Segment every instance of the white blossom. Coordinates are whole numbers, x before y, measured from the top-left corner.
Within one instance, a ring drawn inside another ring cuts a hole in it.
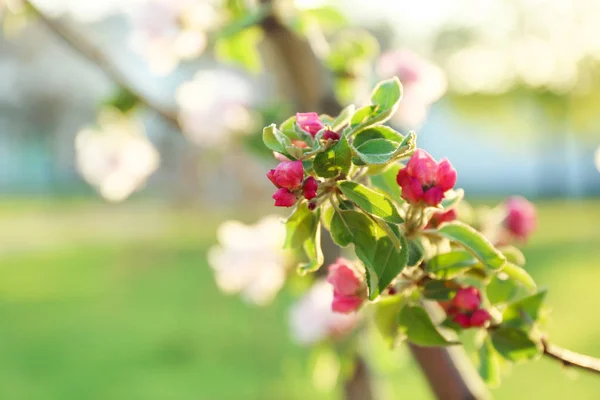
[[[132,25],[131,44],[134,50],[148,60],[151,71],[160,75],[165,75],[169,73],[183,60],[194,59],[201,55],[207,44],[207,32],[215,28],[220,22],[213,1],[179,0],[143,0],[135,7],[130,7],[129,14]]]
[[[280,217],[271,215],[264,218],[253,225],[246,225],[238,221],[225,221],[217,230],[218,245],[209,250],[208,260],[215,273],[216,282],[220,289],[226,293],[240,293],[245,300],[251,303],[262,305],[269,303],[283,286],[286,275],[288,263],[288,254],[283,249],[285,234],[285,227]]]
[[[298,302],[291,307],[289,321],[292,336],[294,340],[303,345],[309,345],[331,337],[337,337],[351,331],[356,325],[360,318],[360,313],[346,314],[336,313],[332,311],[333,292],[333,286],[324,280],[321,280],[316,282]]]
[[[85,128],[77,134],[75,143],[76,153],[76,165],[79,172],[87,182],[97,188],[101,195],[108,200],[116,202],[123,200],[143,185],[151,174],[159,167],[159,154],[146,137],[142,126],[131,118],[115,110],[110,109],[100,112],[97,128]]]
[[[396,76],[400,79],[403,87],[403,96],[397,111],[393,117],[393,121],[405,127],[416,128],[424,121],[429,107],[443,96],[447,87],[447,81],[444,73],[440,68],[406,49],[383,53],[378,63],[378,74],[385,78]]]
[[[249,107],[252,100],[252,88],[249,82],[233,72],[225,70],[204,70],[197,73],[192,81],[183,83],[177,90],[176,99],[180,109],[179,120],[187,137],[194,143],[201,146],[213,147],[226,145],[233,134],[246,133],[252,128],[253,122]]]

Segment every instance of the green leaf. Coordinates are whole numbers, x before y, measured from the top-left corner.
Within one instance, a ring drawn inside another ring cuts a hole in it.
[[[251,72],[256,73],[260,72],[262,67],[260,55],[257,48],[259,42],[262,40],[263,34],[261,29],[257,27],[251,27],[230,35],[218,38],[215,43],[214,49],[216,58],[221,61],[240,66]]]
[[[519,289],[517,284],[514,280],[508,279],[501,279],[497,276],[493,276],[489,283],[485,289],[487,297],[491,304],[495,305],[509,302],[512,299],[518,294]]]
[[[442,207],[446,210],[448,210],[456,207],[464,197],[464,189],[454,189],[445,193],[444,198],[441,203]]]
[[[423,287],[423,296],[428,299],[432,300],[443,301],[447,301],[452,299],[457,292],[457,288],[453,286],[449,286],[446,281],[435,280],[431,280],[426,283]]]
[[[381,107],[381,108],[386,110],[391,109],[395,109],[402,97],[402,86],[399,79],[396,77],[391,78],[391,79],[380,82],[375,88],[372,94],[371,99],[372,103]]]
[[[292,249],[301,247],[310,236],[314,234],[315,226],[319,223],[317,213],[316,213],[309,210],[306,202],[303,202],[298,206],[294,212],[288,219],[286,223],[286,239],[284,244],[284,248],[290,248]]]
[[[492,343],[487,336],[478,352],[479,358],[479,366],[478,371],[485,383],[491,387],[497,387],[500,383],[500,369],[498,355],[492,344]]]
[[[375,303],[375,323],[379,331],[387,343],[391,346],[393,344],[398,332],[399,324],[399,314],[406,301],[405,296],[383,296],[379,302]]]
[[[386,139],[372,139],[354,148],[358,156],[365,164],[384,164],[391,160],[396,151],[399,147],[399,144]]]
[[[397,172],[403,167],[399,165],[394,165],[379,174],[370,177],[371,184],[375,187],[381,189],[394,199],[400,199],[401,195],[401,191],[399,186],[396,181]]]
[[[540,310],[543,304],[547,291],[543,290],[535,294],[524,298],[510,304],[503,312],[503,324],[511,326],[527,328],[538,319]]]
[[[375,126],[362,130],[356,135],[352,146],[356,147],[370,140],[375,139],[386,139],[393,142],[400,144],[405,139],[402,135],[391,128],[386,126]]]
[[[400,328],[406,335],[409,341],[420,346],[444,346],[453,345],[459,343],[447,340],[436,328],[426,310],[419,306],[405,306],[401,311],[399,317],[399,322]]]
[[[352,201],[363,210],[368,213],[379,217],[390,223],[397,224],[403,223],[404,221],[400,216],[395,206],[389,199],[367,187],[358,183],[350,181],[338,181],[338,187],[346,197]]]
[[[369,289],[369,296],[372,300],[387,287],[406,265],[408,258],[408,246],[404,237],[400,235],[399,239],[402,244],[402,248],[398,250],[384,229],[369,217],[361,212],[355,211],[336,211],[331,222],[331,234],[334,242],[340,246],[345,247],[352,243],[355,247],[355,252],[358,257],[365,265],[367,273],[367,282]]]
[[[526,333],[516,328],[508,327],[500,327],[499,329],[492,331],[491,336],[492,344],[499,354],[509,361],[516,362],[533,359],[537,357],[540,353],[540,349],[536,343],[530,339]]]
[[[463,273],[471,268],[479,262],[470,252],[463,250],[456,250],[448,253],[438,255],[429,260],[426,264],[426,272],[432,273],[436,278],[445,280],[446,279],[450,279]]]
[[[277,128],[275,124],[271,124],[263,129],[263,141],[268,148],[276,152],[283,154],[287,156],[286,147],[291,146],[292,144],[290,139],[280,131]]]
[[[507,261],[522,267],[525,265],[526,261],[525,257],[521,251],[517,248],[513,246],[502,246],[497,249],[506,257]]]
[[[407,265],[410,266],[415,266],[419,265],[422,261],[424,257],[424,249],[422,245],[417,238],[408,240],[409,254]]]
[[[507,262],[501,271],[507,275],[511,279],[517,282],[529,290],[534,291],[538,288],[535,282],[528,272],[521,267],[517,265]]]
[[[320,176],[326,178],[330,178],[338,176],[340,173],[347,174],[351,165],[351,161],[352,153],[346,137],[342,136],[340,140],[328,150],[317,154],[314,160],[313,165],[315,172]]]
[[[309,259],[307,263],[300,264],[297,271],[302,275],[306,273],[315,271],[323,265],[324,261],[324,256],[321,247],[321,239],[320,216],[320,211],[316,210],[316,222],[314,225],[313,230],[309,236],[304,242],[303,246],[305,254]]]
[[[355,105],[350,105],[343,109],[340,113],[337,118],[335,118],[331,124],[331,130],[338,132],[345,126],[349,124],[355,111]]]
[[[458,243],[471,252],[485,265],[491,269],[497,270],[504,266],[506,259],[482,234],[469,226],[461,222],[455,221],[444,225],[437,231],[442,235],[450,240]]]

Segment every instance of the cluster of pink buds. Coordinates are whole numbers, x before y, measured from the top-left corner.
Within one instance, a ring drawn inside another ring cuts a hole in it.
[[[317,196],[318,182],[314,177],[309,176],[304,180],[304,169],[301,161],[282,161],[275,169],[271,169],[267,174],[268,179],[278,188],[272,197],[275,201],[275,206],[282,207],[290,207],[294,205],[302,195],[309,201]]]
[[[296,124],[303,130],[307,132],[314,138],[319,131],[325,127],[325,126],[320,119],[317,113],[312,112],[308,113],[296,113]],[[322,139],[326,141],[331,140],[336,141],[340,139],[340,134],[334,131],[328,129],[323,133]]]
[[[443,199],[446,192],[454,187],[456,182],[457,174],[455,170],[447,159],[442,159],[438,164],[432,156],[423,150],[417,149],[405,167],[399,171],[396,179],[398,184],[402,189],[402,198],[413,205],[422,204],[434,207],[440,204]]]
[[[360,307],[366,298],[366,285],[362,274],[347,260],[342,258],[338,258],[335,263],[329,266],[328,271],[327,281],[334,286],[334,295],[332,305],[332,311],[347,314],[355,311]]]
[[[481,302],[481,294],[477,288],[471,286],[460,289],[449,304],[444,307],[448,315],[452,317],[452,321],[463,328],[482,327],[486,325],[490,319],[490,315],[487,310],[480,308]]]
[[[516,196],[508,198],[505,204],[506,212],[506,217],[504,221],[504,226],[510,234],[519,240],[526,241],[529,236],[537,227],[537,218],[535,206],[523,197]]]
[[[432,215],[426,227],[426,229],[436,228],[440,226],[440,225],[444,223],[453,221],[457,219],[457,213],[455,209],[451,209],[447,211],[436,212]]]

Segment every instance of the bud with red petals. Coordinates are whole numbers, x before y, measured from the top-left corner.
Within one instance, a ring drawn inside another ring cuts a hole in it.
[[[282,161],[275,169],[271,169],[267,174],[268,179],[278,188],[284,188],[294,190],[301,186],[304,176],[304,171],[302,161]]]
[[[304,181],[303,188],[303,194],[306,199],[310,200],[316,197],[317,195],[318,186],[318,182],[314,177],[310,176]]]
[[[336,132],[331,130],[327,130],[323,135],[322,138],[325,140],[331,140],[335,141],[339,140],[341,136]]]
[[[455,209],[449,209],[451,210],[441,212],[437,212],[432,215],[425,229],[435,228],[439,227],[443,223],[454,221],[457,217],[457,213]]]
[[[466,314],[461,313],[455,315],[452,320],[453,322],[466,329],[471,327],[470,317]]]
[[[298,199],[296,195],[289,190],[285,188],[279,188],[273,195],[272,197],[275,201],[274,205],[278,207],[290,207],[294,205]]]
[[[455,170],[448,160],[444,159],[437,163],[432,156],[423,150],[417,149],[409,161],[406,167],[399,171],[396,179],[398,184],[402,189],[402,197],[411,204],[423,203],[432,206],[436,206],[441,202],[444,197],[445,192],[453,188],[456,182],[457,175]]]
[[[487,310],[483,309],[476,309],[472,314],[470,318],[470,325],[473,327],[482,327],[486,325],[491,318],[491,316]]]
[[[342,258],[338,258],[335,263],[329,266],[327,280],[334,288],[334,298],[332,304],[332,310],[336,312],[345,313],[356,311],[364,301],[366,297],[366,287],[363,276],[349,261]]]
[[[505,204],[507,216],[504,223],[505,227],[512,235],[521,240],[525,241],[528,237],[537,227],[537,218],[535,206],[523,197],[514,196],[508,199]]]
[[[473,311],[479,308],[481,301],[481,296],[479,291],[476,287],[470,286],[458,290],[456,294],[452,300],[454,306],[463,311]]]
[[[312,112],[308,113],[296,113],[296,124],[302,129],[310,134],[314,138],[319,131],[324,128],[324,125],[320,119],[317,113]]]

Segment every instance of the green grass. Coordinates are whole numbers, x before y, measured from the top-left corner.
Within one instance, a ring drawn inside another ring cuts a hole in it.
[[[316,391],[307,375],[309,352],[289,342],[286,311],[291,299],[284,294],[272,305],[263,309],[246,305],[238,297],[220,295],[205,259],[206,250],[214,243],[213,230],[228,212],[176,211],[159,203],[130,203],[114,206],[85,202],[12,202],[0,203],[0,277],[0,399],[178,399],[279,399],[336,398]],[[600,201],[592,200],[578,203],[554,202],[540,204],[540,231],[525,248],[529,271],[540,284],[550,289],[548,300],[553,311],[548,330],[555,343],[600,357],[600,313],[595,311],[600,302]],[[575,377],[555,362],[543,361],[516,366],[493,393],[497,399],[525,398],[530,399],[597,399],[600,392],[600,378],[582,373]],[[402,348],[389,357],[379,373],[391,377],[393,383],[383,388],[390,398],[429,398],[427,387]],[[246,222],[254,219],[245,213]]]

